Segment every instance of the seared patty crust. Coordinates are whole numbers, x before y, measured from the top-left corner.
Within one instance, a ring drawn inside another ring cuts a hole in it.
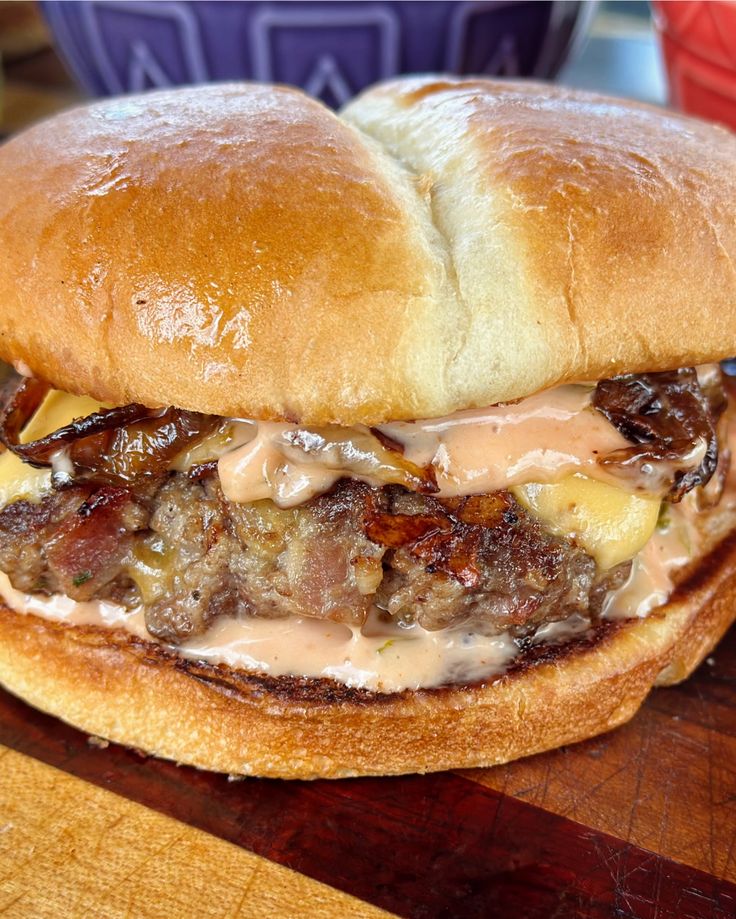
[[[552,536],[507,493],[446,500],[417,495],[396,486],[379,489],[348,480],[300,507],[282,510],[268,501],[237,505],[225,498],[215,475],[198,482],[182,473],[173,473],[152,496],[136,496],[128,489],[80,485],[54,490],[39,503],[17,501],[0,510],[0,565],[16,588],[28,592],[65,594],[76,600],[108,599],[131,606],[144,602],[147,628],[156,638],[177,643],[204,632],[216,617],[252,615],[270,619],[299,614],[361,626],[373,606],[394,620],[434,630],[466,624],[489,633],[510,630],[521,635],[543,622],[562,620],[574,613],[595,618],[606,592],[622,583],[630,565],[601,573],[592,558],[572,541]]]

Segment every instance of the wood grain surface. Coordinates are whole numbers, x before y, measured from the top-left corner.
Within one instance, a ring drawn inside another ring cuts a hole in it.
[[[8,919],[97,916],[166,919],[173,916],[230,917],[237,919],[284,916],[336,919],[378,919],[389,914],[276,864],[6,748],[0,746],[0,914]]]
[[[621,729],[588,742],[492,770],[476,771],[466,775],[492,788],[716,876],[736,882],[736,633],[734,629],[688,682],[654,692],[637,718]]]

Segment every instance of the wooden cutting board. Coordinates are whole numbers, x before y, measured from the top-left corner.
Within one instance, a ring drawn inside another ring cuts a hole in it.
[[[588,742],[494,769],[410,777],[296,783],[251,779],[237,781],[145,757],[112,744],[106,747],[5,694],[0,694],[0,853],[0,912],[7,917],[95,916],[370,917],[385,911],[407,917],[642,917],[653,919],[732,919],[736,914],[736,630],[732,630],[711,658],[682,686],[656,690],[638,716],[622,729]]]

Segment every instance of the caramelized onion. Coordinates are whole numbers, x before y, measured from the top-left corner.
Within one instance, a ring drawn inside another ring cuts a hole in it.
[[[55,457],[61,453],[72,465],[74,477],[114,483],[129,483],[142,477],[149,478],[164,474],[174,457],[185,448],[210,433],[219,421],[217,417],[172,408],[154,409],[135,403],[94,413],[84,418],[77,419],[46,436],[25,444],[20,443],[20,434],[40,406],[50,387],[38,380],[21,378],[12,382],[5,391],[0,412],[0,441],[24,461],[37,467],[52,466]]]
[[[122,426],[108,429],[90,437],[84,437],[74,442],[67,452],[76,472],[98,480],[129,483],[144,478],[154,478],[166,473],[176,455],[211,432],[219,421],[218,417],[169,408]]]
[[[705,485],[715,472],[718,461],[717,423],[725,407],[725,397],[719,376],[713,382],[701,387],[696,371],[691,367],[676,371],[622,376],[598,383],[593,398],[593,404],[633,445],[600,458],[599,463],[640,471],[646,465],[671,483],[667,499],[676,503],[692,488]]]
[[[18,449],[24,449],[19,442],[21,432],[34,415],[50,390],[50,386],[44,382],[35,378],[28,378],[17,375],[11,378],[3,388],[0,404],[0,441],[9,449],[16,453]],[[37,462],[33,465],[49,465],[42,462]],[[28,457],[27,462],[33,461]]]

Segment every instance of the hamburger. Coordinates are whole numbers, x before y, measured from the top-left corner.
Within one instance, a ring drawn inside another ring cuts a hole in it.
[[[729,471],[733,404],[721,362],[736,351],[736,140],[725,130],[649,107],[544,85],[415,77],[370,88],[337,116],[296,90],[258,85],[215,85],[112,99],[63,113],[17,136],[0,149],[0,356],[14,368],[5,386],[0,421],[0,681],[10,692],[90,733],[194,766],[231,773],[304,778],[396,773],[491,765],[589,737],[630,719],[651,688],[685,679],[735,618],[736,497]]]

